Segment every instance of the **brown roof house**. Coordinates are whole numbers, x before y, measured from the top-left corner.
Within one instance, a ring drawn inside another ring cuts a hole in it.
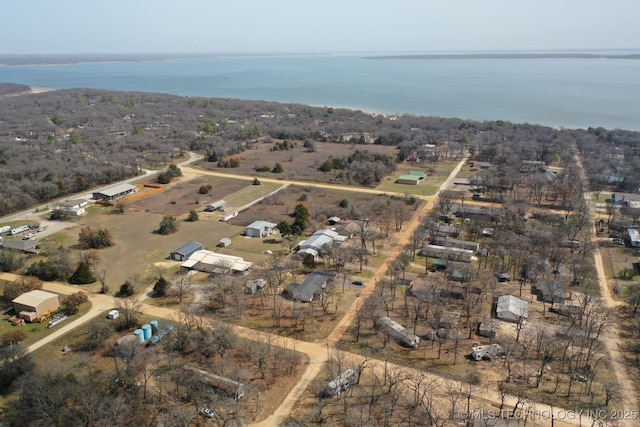
[[[40,290],[33,290],[19,296],[13,300],[14,308],[17,315],[22,312],[35,313],[38,318],[49,312],[52,312],[58,309],[60,305],[58,295],[56,294]]]

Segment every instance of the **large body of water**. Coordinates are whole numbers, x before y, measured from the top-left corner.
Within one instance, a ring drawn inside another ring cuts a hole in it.
[[[480,120],[504,120],[574,128],[601,127],[640,130],[640,59],[563,59],[553,58],[525,59],[502,58],[486,59],[366,59],[362,56],[348,55],[308,56],[219,57],[185,58],[157,61],[94,62],[51,66],[0,66],[0,81],[54,89],[73,88],[97,88],[126,91],[160,92],[186,96],[237,98],[300,103],[323,106],[346,107],[381,113],[403,113]]]

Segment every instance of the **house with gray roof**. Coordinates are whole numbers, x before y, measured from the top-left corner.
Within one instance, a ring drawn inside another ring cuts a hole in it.
[[[296,301],[305,302],[312,302],[315,297],[321,293],[321,291],[333,282],[338,275],[334,273],[324,272],[312,272],[305,277],[301,284],[293,283],[286,287],[284,292],[291,298]]]
[[[245,234],[248,237],[266,237],[272,235],[277,224],[266,221],[258,220],[260,221],[255,221],[247,226]]]
[[[325,229],[315,231],[310,238],[299,243],[299,249],[297,253],[298,256],[303,257],[307,254],[313,255],[315,260],[317,259],[321,250],[324,245],[332,246],[341,244],[342,242],[346,241],[347,237],[339,234],[336,231]]]
[[[1,243],[0,246],[3,249],[11,249],[28,253],[35,253],[37,247],[39,243],[37,240],[33,240],[29,239],[30,240],[6,240]]]

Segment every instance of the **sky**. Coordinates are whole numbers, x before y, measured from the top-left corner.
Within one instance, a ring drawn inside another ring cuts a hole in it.
[[[4,2],[0,14],[0,54],[35,54],[236,53],[445,52],[640,49],[640,25],[636,24],[640,13],[640,0],[368,0],[226,0],[23,0]]]

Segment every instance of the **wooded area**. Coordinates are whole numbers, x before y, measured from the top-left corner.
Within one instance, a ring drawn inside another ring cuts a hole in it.
[[[435,144],[435,160],[466,150],[498,165],[513,166],[513,158],[551,162],[556,157],[565,162],[571,162],[567,149],[575,143],[584,153],[585,164],[593,186],[601,186],[611,176],[621,177],[616,182],[618,191],[636,190],[640,184],[640,167],[636,145],[640,142],[640,132],[598,129],[554,129],[542,126],[504,122],[480,122],[432,117],[374,115],[358,111],[269,102],[226,99],[192,98],[161,94],[80,89],[73,89],[0,98],[0,178],[4,184],[0,192],[0,216],[57,198],[137,175],[141,168],[158,168],[166,166],[175,154],[187,149],[213,153],[218,157],[232,156],[250,148],[254,143],[275,140],[305,141],[312,148],[315,143],[330,142],[391,145],[399,147],[398,160],[404,160],[424,144]],[[22,85],[2,84],[0,94],[25,90]]]

